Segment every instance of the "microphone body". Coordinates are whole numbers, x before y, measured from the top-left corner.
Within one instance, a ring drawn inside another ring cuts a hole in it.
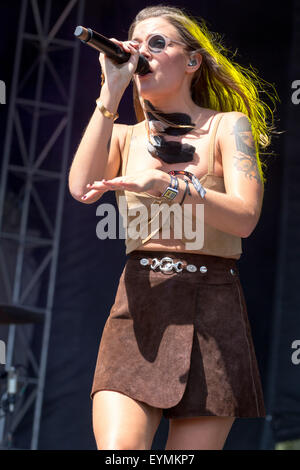
[[[124,63],[128,61],[131,55],[130,53],[126,52],[119,46],[104,36],[97,32],[89,28],[85,28],[81,26],[77,26],[75,30],[74,35],[84,43],[106,54],[106,56],[114,62],[119,64]],[[150,71],[149,62],[143,55],[139,55],[139,59],[135,73],[141,75],[145,75]]]

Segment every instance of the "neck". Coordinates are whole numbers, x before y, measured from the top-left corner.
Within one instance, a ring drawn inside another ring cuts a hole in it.
[[[192,122],[199,117],[199,113],[200,109],[193,101],[190,96],[179,96],[174,99],[174,94],[172,97],[164,96],[156,96],[142,97],[148,100],[156,109],[163,113],[167,114],[174,113],[178,113],[178,112],[186,114],[191,117]]]
[[[169,114],[178,112],[187,114],[191,116],[196,113],[195,112],[195,105],[194,103],[188,104],[184,101],[172,100],[173,101],[157,99],[151,99],[151,98],[147,100],[158,110],[163,113]]]

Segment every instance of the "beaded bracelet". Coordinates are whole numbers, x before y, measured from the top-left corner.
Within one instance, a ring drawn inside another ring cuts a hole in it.
[[[202,185],[199,180],[193,173],[183,170],[171,170],[167,173],[171,175],[175,175],[179,174],[187,176],[192,182],[196,190],[201,197],[202,198],[204,198],[206,193],[206,191]]]

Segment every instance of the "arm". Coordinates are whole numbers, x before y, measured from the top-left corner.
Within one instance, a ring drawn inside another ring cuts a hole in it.
[[[205,223],[225,232],[245,238],[251,234],[257,225],[261,211],[264,188],[258,171],[251,125],[245,114],[238,112],[229,112],[221,120],[217,134],[217,140],[222,156],[224,180],[226,193],[221,193],[210,189],[206,191],[205,199],[201,199],[194,187],[190,184],[191,196],[187,195],[183,204],[193,204],[193,212],[195,216],[195,204],[204,203],[204,217]],[[162,192],[169,183],[169,176],[165,172],[158,181],[156,187]],[[185,190],[185,182],[178,177],[180,193],[177,203]]]
[[[96,107],[79,145],[75,155],[69,172],[68,183],[71,195],[77,200],[81,202],[90,204],[99,199],[106,190],[96,192],[90,197],[88,201],[82,201],[81,196],[87,192],[87,184],[97,180],[114,178],[118,173],[121,162],[121,153],[125,135],[127,129],[127,125],[114,124],[113,120],[104,116],[97,107]],[[101,89],[100,97],[103,104],[111,113],[116,113],[119,104],[124,92],[128,85],[137,65],[138,57],[138,51],[131,46],[114,39],[114,41],[121,45],[127,52],[131,52],[131,57],[122,67],[114,65],[107,57],[100,53],[100,62],[106,78],[105,82]]]
[[[80,198],[86,191],[86,185],[92,182],[96,179],[108,178],[112,178],[117,175],[121,160],[120,146],[122,146],[122,139],[126,126],[118,124],[114,124],[112,119],[105,118],[97,107],[96,107],[76,152],[70,169],[68,182],[71,195],[77,200],[81,201]],[[116,95],[112,96],[103,85],[100,96],[104,106],[112,112],[115,113],[118,107],[121,97]],[[94,202],[103,195],[98,193],[89,203]]]

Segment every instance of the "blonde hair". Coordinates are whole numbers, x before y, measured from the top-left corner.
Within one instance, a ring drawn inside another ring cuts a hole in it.
[[[162,17],[166,19],[176,28],[181,39],[186,44],[188,51],[198,51],[202,56],[201,67],[195,72],[191,85],[191,96],[194,102],[199,106],[223,112],[238,111],[247,115],[250,121],[255,144],[258,167],[263,182],[266,181],[261,166],[267,167],[265,163],[260,160],[259,151],[269,146],[271,142],[271,134],[274,130],[274,111],[258,96],[261,92],[265,93],[274,105],[278,97],[277,93],[273,85],[260,78],[252,67],[245,68],[226,56],[230,51],[223,46],[218,35],[209,31],[203,19],[198,21],[191,16],[176,7],[161,5],[157,5],[145,8],[139,12],[130,26],[127,39],[132,39],[133,32],[137,24],[144,20],[154,17]],[[133,99],[136,117],[138,122],[143,121],[145,117],[136,86],[133,81]],[[270,118],[272,124],[267,124]],[[266,90],[271,87],[271,91]]]

